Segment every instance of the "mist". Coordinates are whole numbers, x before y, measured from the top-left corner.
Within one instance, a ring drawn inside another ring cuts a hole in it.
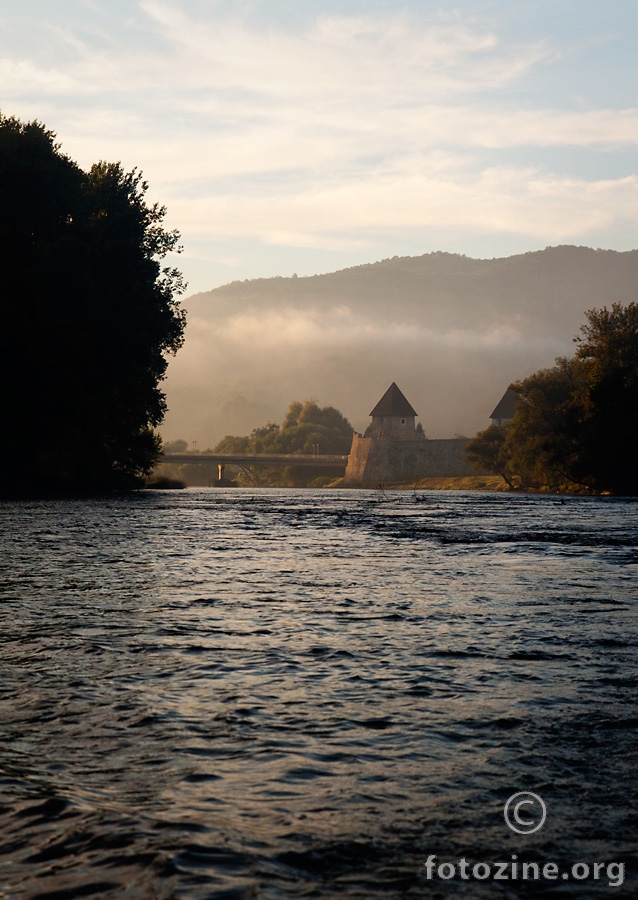
[[[638,251],[622,253],[573,247],[558,247],[506,258],[481,260],[445,253],[390,259],[329,274],[303,278],[274,278],[237,282],[185,299],[188,318],[185,346],[170,363],[165,386],[169,408],[161,433],[166,441],[182,437],[199,450],[214,446],[225,434],[245,434],[268,421],[280,422],[291,400],[312,399],[338,408],[360,432],[367,426],[369,412],[392,381],[396,381],[417,411],[427,437],[470,436],[488,425],[490,413],[510,383],[552,363],[558,355],[570,356],[586,309],[634,300],[638,269]]]

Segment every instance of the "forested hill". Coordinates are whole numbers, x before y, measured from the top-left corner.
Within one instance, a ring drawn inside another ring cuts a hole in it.
[[[573,328],[574,315],[581,316],[583,310],[600,304],[602,298],[623,302],[635,300],[638,294],[638,251],[619,252],[570,246],[560,246],[510,257],[484,260],[440,252],[414,257],[396,257],[327,274],[295,278],[272,278],[233,282],[217,289],[191,296],[186,304],[193,314],[205,318],[251,309],[257,310],[292,307],[319,310],[341,305],[375,316],[400,315],[407,320],[426,314],[432,325],[485,325],[487,321],[528,321],[536,333],[553,331],[562,324]]]
[[[509,383],[553,363],[557,355],[571,355],[586,310],[615,302],[627,303],[638,299],[638,251],[622,252],[563,246],[501,259],[481,260],[445,253],[391,259],[312,277],[272,278],[235,282],[183,301],[189,312],[185,346],[169,369],[166,438],[183,437],[211,447],[227,433],[244,434],[267,421],[280,421],[291,398],[315,398],[320,404],[336,406],[359,430],[367,425],[369,411],[393,380],[397,382],[419,414],[426,434],[432,438],[474,433],[488,424],[488,416]]]

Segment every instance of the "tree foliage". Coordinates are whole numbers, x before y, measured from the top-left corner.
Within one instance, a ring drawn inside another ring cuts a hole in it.
[[[146,202],[147,185],[138,171],[126,172],[119,163],[98,162],[87,173],[61,151],[53,133],[37,122],[26,123],[0,115],[0,250],[3,274],[2,317],[9,350],[2,358],[5,427],[17,440],[0,468],[2,490],[92,490],[131,485],[152,466],[161,445],[153,430],[161,421],[167,404],[159,386],[167,367],[166,353],[175,353],[183,342],[184,314],[175,298],[185,288],[178,270],[160,266],[159,260],[178,248],[179,234],[163,229],[164,207]]]
[[[303,403],[295,400],[291,403],[281,426],[271,423],[255,429],[247,437],[227,436],[214,447],[214,452],[241,453],[314,454],[348,454],[351,445],[353,429],[347,419],[334,407],[319,407],[315,401],[307,400]]]
[[[618,493],[638,494],[638,470],[636,466],[638,439],[638,303],[632,303],[625,307],[615,302],[610,309],[591,310],[587,314],[588,323],[581,328],[582,336],[575,339],[578,345],[576,355],[586,374],[575,393],[574,402],[579,418],[580,455],[575,468],[576,477],[593,487]]]
[[[467,452],[476,469],[500,473],[510,481],[516,476],[522,487],[556,489],[576,485],[600,492],[638,494],[638,473],[635,462],[638,437],[638,304],[632,303],[625,307],[618,304],[586,312],[587,323],[581,327],[582,337],[574,338],[578,346],[573,359],[558,358],[553,368],[540,371],[510,386],[520,399],[512,422],[504,426],[493,426],[478,434],[468,445]]]
[[[578,414],[574,404],[574,392],[583,373],[577,361],[560,358],[554,368],[541,370],[511,386],[520,399],[513,421],[509,427],[503,453],[506,458],[509,471],[518,475],[523,485],[532,488],[547,488],[556,489],[575,480],[574,466],[578,455]]]
[[[163,446],[162,448],[164,453],[173,454],[183,454],[188,452],[189,446],[187,441],[182,439],[178,439],[167,442],[163,442]]]
[[[505,480],[509,487],[513,487],[510,475],[508,454],[504,452],[507,438],[508,426],[491,425],[486,429],[480,432],[466,445],[465,452],[475,471],[480,474],[498,474]]]

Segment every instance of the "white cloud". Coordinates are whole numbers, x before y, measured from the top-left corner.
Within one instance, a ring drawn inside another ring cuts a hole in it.
[[[579,236],[606,227],[616,219],[633,220],[638,200],[638,176],[614,180],[588,181],[566,177],[562,178],[533,169],[492,168],[476,173],[450,162],[447,172],[438,155],[433,169],[429,167],[427,158],[402,161],[392,169],[344,179],[340,183],[324,184],[322,180],[301,188],[292,196],[285,193],[266,195],[234,193],[195,199],[171,201],[171,217],[191,234],[239,235],[248,233],[266,242],[298,246],[348,247],[354,236],[360,242],[382,230],[463,226],[532,235],[551,241],[560,241],[564,234]]]
[[[51,42],[60,41],[54,65],[7,55],[0,65],[5,97],[20,99],[18,114],[35,116],[57,131],[65,150],[86,166],[100,157],[143,168],[154,196],[168,204],[171,222],[188,238],[246,237],[289,247],[355,249],[382,233],[400,235],[422,228],[461,228],[526,235],[546,242],[572,240],[623,222],[637,224],[635,178],[581,177],[553,174],[549,163],[530,167],[516,162],[515,152],[546,148],[589,149],[604,155],[638,144],[638,110],[533,108],[519,103],[515,88],[556,57],[558,49],[541,40],[514,42],[478,22],[455,14],[424,17],[402,11],[391,15],[323,16],[306,28],[288,29],[276,24],[259,29],[247,21],[214,11],[206,21],[186,16],[179,4],[146,0],[131,40],[146,27],[143,43],[125,43],[98,29],[49,28]]]
[[[52,78],[49,90],[66,90],[70,82],[80,91],[135,95],[139,90],[150,91],[160,101],[171,103],[179,96],[185,107],[201,114],[207,109],[214,116],[225,110],[231,125],[244,118],[267,118],[278,108],[293,104],[301,114],[305,108],[318,122],[340,110],[353,109],[353,101],[364,104],[368,111],[401,105],[422,104],[454,95],[475,94],[511,83],[548,56],[549,50],[542,41],[515,45],[502,43],[496,35],[456,17],[421,20],[408,15],[322,17],[307,31],[251,28],[244,20],[213,16],[212,23],[189,18],[175,6],[148,0],[140,5],[149,17],[149,27],[155,27],[158,41],[154,50],[108,41],[105,36],[92,43],[69,30],[49,26],[52,40],[58,39],[64,83]],[[29,90],[28,78],[22,85]]]
[[[5,102],[7,98],[36,91],[49,95],[68,94],[80,89],[80,85],[67,74],[57,69],[44,69],[27,59],[14,60],[3,57],[0,61],[0,81]]]
[[[492,32],[470,26],[458,17],[420,20],[406,14],[323,17],[307,32],[286,31],[280,28],[254,30],[238,19],[215,20],[212,24],[188,18],[174,6],[149,0],[141,5],[161,31],[162,37],[172,49],[173,64],[187,63],[179,75],[182,84],[215,90],[226,89],[242,90],[273,102],[304,96],[308,102],[346,104],[354,94],[383,107],[389,99],[395,102],[462,92],[474,94],[482,90],[502,86],[519,77],[549,53],[543,42],[504,46]]]

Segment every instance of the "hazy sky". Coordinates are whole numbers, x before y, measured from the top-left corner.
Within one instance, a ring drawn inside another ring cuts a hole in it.
[[[169,205],[169,225],[181,229],[185,250],[180,262],[193,292],[234,280],[267,275],[314,274],[395,255],[412,255],[439,249],[492,257],[566,242],[624,250],[638,246],[638,178],[635,171],[638,136],[638,4],[633,0],[467,0],[453,6],[428,0],[407,3],[293,0],[258,2],[212,2],[189,0],[4,0],[0,14],[0,109],[25,119],[36,117],[56,131],[64,149],[84,166],[102,158],[141,168],[151,184],[151,197]]]

